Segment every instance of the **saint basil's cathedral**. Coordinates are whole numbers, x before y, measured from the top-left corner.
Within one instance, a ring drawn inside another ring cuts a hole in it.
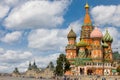
[[[93,26],[90,18],[89,11],[89,5],[86,3],[85,7],[86,13],[85,12],[84,22],[81,28],[80,37],[80,38],[79,42],[76,42],[76,34],[73,30],[72,28],[67,35],[68,41],[67,45],[65,49],[66,53],[66,57],[69,61],[70,62],[70,66],[71,70],[66,72],[65,74],[68,75],[115,75],[116,73],[116,69],[118,65],[116,61],[113,60],[113,54],[112,50],[111,45],[113,41],[113,39],[111,35],[110,35],[108,30],[107,29],[105,35],[103,35],[101,31],[95,26]]]

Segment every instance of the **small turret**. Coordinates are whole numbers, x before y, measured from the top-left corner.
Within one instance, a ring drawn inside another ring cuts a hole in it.
[[[34,59],[34,62],[32,66],[33,69],[37,69],[37,66]]]
[[[29,62],[29,65],[28,70],[31,70],[32,68],[31,62]]]
[[[76,38],[76,33],[72,30],[74,29],[71,29],[67,36],[67,38]]]
[[[68,44],[73,45],[75,45],[76,41],[76,33],[72,30],[74,29],[71,29],[67,36],[68,40]]]

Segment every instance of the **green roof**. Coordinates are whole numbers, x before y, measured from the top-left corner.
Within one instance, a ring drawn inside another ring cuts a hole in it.
[[[90,58],[74,58],[74,62],[71,63],[77,66],[82,65],[84,65],[85,62],[92,61],[92,59]]]
[[[116,69],[112,69],[113,74],[114,73],[118,71]]]
[[[88,45],[82,40],[78,42],[77,45],[79,47],[84,47]]]
[[[102,39],[103,42],[112,42],[113,40],[113,39],[110,35],[107,29],[106,32],[106,33]]]

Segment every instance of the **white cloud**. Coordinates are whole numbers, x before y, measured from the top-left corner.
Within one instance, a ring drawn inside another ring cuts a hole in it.
[[[119,27],[120,25],[120,5],[112,5],[106,6],[100,5],[102,6],[97,6],[93,8],[92,7],[91,13],[95,22],[95,24],[99,25],[103,25],[107,24]]]
[[[37,61],[38,66],[44,68],[42,67],[46,67],[49,63],[51,61],[55,63],[57,59],[60,54],[61,53],[53,53],[55,54],[51,54],[46,56],[36,56],[35,59],[36,63]]]
[[[47,55],[42,56],[41,54],[41,56],[37,56],[33,55],[34,54],[28,51],[22,51],[8,50],[1,48],[0,49],[3,50],[4,54],[1,54],[0,59],[0,72],[5,72],[3,73],[7,72],[11,72],[10,73],[15,69],[13,68],[18,67],[19,71],[21,72],[25,72],[27,70],[29,63],[29,61],[31,61],[33,65],[33,61],[35,60],[38,67],[41,68],[42,66],[42,68],[47,66],[50,61],[54,62],[55,64],[57,57],[58,59],[58,57],[60,53],[55,53]]]
[[[11,7],[9,6],[13,6],[19,2],[21,1],[18,0],[0,0],[0,4],[5,5]]]
[[[9,7],[8,6],[0,5],[0,12],[1,10],[0,14],[0,18],[1,18],[5,17],[9,10]]]
[[[0,54],[2,52],[1,56],[0,57],[0,72],[5,72],[3,73],[8,72],[12,72],[13,71],[15,67],[23,68],[25,71],[26,67],[25,69],[26,65],[25,67],[21,66],[18,66],[21,64],[25,64],[27,60],[28,61],[31,60],[33,56],[33,54],[31,52],[27,51],[22,51],[8,50],[1,48],[0,49]]]
[[[38,30],[34,30],[29,34],[28,39],[29,45],[28,46],[32,48],[37,48],[41,50],[59,50],[59,46],[60,48],[62,44],[62,47],[66,42],[66,38],[67,37],[58,35],[62,33],[62,30],[54,29],[50,30],[46,29],[36,29]]]
[[[57,27],[57,26],[62,24],[64,20],[63,16],[66,9],[70,2],[71,1],[67,0],[65,1],[51,1],[53,2],[49,1],[28,1],[23,4],[19,6],[14,8],[6,19],[5,22],[5,26],[10,29],[10,28],[15,29],[22,29],[37,28],[48,28]]]
[[[2,39],[1,37],[1,41],[5,42],[6,43],[11,43],[19,40],[22,35],[22,32],[17,31],[13,31],[15,32],[7,33]]]
[[[3,48],[0,48],[0,55],[3,54],[5,53],[3,52],[5,52]]]
[[[31,32],[30,33],[28,37],[28,46],[32,48],[36,48],[44,51],[51,50],[62,51],[63,52],[65,47],[67,44],[67,35],[71,28],[70,27],[72,26],[74,31],[78,34],[79,32],[79,30],[81,26],[79,22],[80,21],[74,21],[76,22],[72,22],[68,28],[64,29],[49,29],[51,30],[47,29],[38,29],[34,30]]]
[[[3,61],[7,63],[18,63],[30,58],[31,56],[32,58],[32,53],[27,51],[24,52],[11,50],[7,50],[3,52],[5,53],[0,56],[0,61]]]

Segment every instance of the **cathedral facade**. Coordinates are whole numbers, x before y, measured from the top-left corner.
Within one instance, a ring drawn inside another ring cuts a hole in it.
[[[71,65],[71,70],[68,72],[66,72],[67,74],[72,75],[114,75],[116,74],[117,62],[116,63],[113,59],[113,54],[112,50],[111,45],[113,41],[113,39],[107,29],[105,35],[103,35],[101,31],[95,26],[92,25],[92,22],[90,18],[89,11],[89,6],[86,2],[85,9],[86,11],[83,24],[81,28],[80,37],[80,38],[79,42],[76,42],[76,34],[73,30],[74,28],[70,30],[70,31],[67,36],[68,40],[68,43],[65,49],[66,53],[66,57],[69,61]]]

